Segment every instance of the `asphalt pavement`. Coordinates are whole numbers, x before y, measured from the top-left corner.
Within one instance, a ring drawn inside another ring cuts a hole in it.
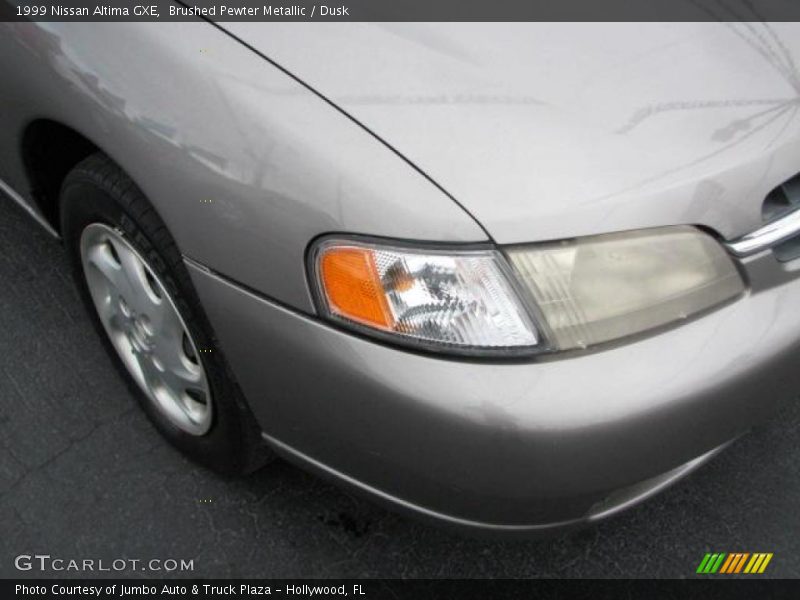
[[[62,248],[9,199],[0,196],[0,578],[42,574],[16,570],[15,556],[39,553],[70,560],[159,559],[193,560],[193,570],[179,575],[197,577],[401,577],[405,578],[564,577],[692,577],[705,552],[774,552],[765,577],[799,577],[800,568],[800,402],[793,404],[687,479],[648,502],[601,524],[546,541],[502,542],[469,539],[389,512],[279,460],[243,480],[226,480],[189,462],[159,437],[112,366],[74,290]],[[164,574],[130,569],[118,574],[150,577]]]

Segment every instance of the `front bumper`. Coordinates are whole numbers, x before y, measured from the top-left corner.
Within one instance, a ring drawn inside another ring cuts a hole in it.
[[[800,263],[780,264],[767,251],[743,261],[751,289],[745,297],[699,318],[649,336],[593,351],[512,363],[442,358],[401,350],[352,335],[257,296],[187,260],[196,287],[225,353],[268,440],[281,453],[397,506],[447,523],[502,533],[529,533],[598,519],[642,499],[689,472],[800,391]]]

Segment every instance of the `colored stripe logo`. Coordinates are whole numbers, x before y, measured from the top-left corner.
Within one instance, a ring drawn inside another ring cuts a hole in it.
[[[767,566],[773,557],[773,553],[707,553],[697,568],[696,573],[701,574],[760,574],[765,572]]]

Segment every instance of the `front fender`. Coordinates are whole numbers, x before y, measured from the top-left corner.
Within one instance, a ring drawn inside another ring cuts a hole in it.
[[[0,118],[3,130],[16,132],[1,142],[0,157],[15,154],[8,146],[18,142],[27,122],[44,117],[71,127],[107,153],[136,181],[161,215],[185,255],[249,287],[300,310],[313,311],[305,279],[304,255],[308,242],[319,234],[338,231],[423,240],[470,242],[487,240],[484,230],[445,193],[380,140],[299,81],[209,23],[108,23],[102,27],[78,23],[2,24],[0,76],[8,93]],[[13,155],[9,161],[12,179],[24,179],[21,158]]]

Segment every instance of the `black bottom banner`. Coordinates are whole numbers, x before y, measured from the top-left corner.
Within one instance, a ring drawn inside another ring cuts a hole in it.
[[[80,580],[7,580],[0,581],[0,598],[50,598],[64,600],[92,598],[168,599],[189,598],[205,600],[227,598],[325,599],[346,597],[354,600],[445,599],[479,598],[514,598],[537,599],[561,598],[594,600],[600,598],[701,598],[708,600],[737,597],[765,599],[774,598],[797,598],[800,594],[798,580],[695,579],[691,580],[551,580],[407,580],[385,579],[341,580],[212,580],[208,579],[140,580],[88,579]]]

